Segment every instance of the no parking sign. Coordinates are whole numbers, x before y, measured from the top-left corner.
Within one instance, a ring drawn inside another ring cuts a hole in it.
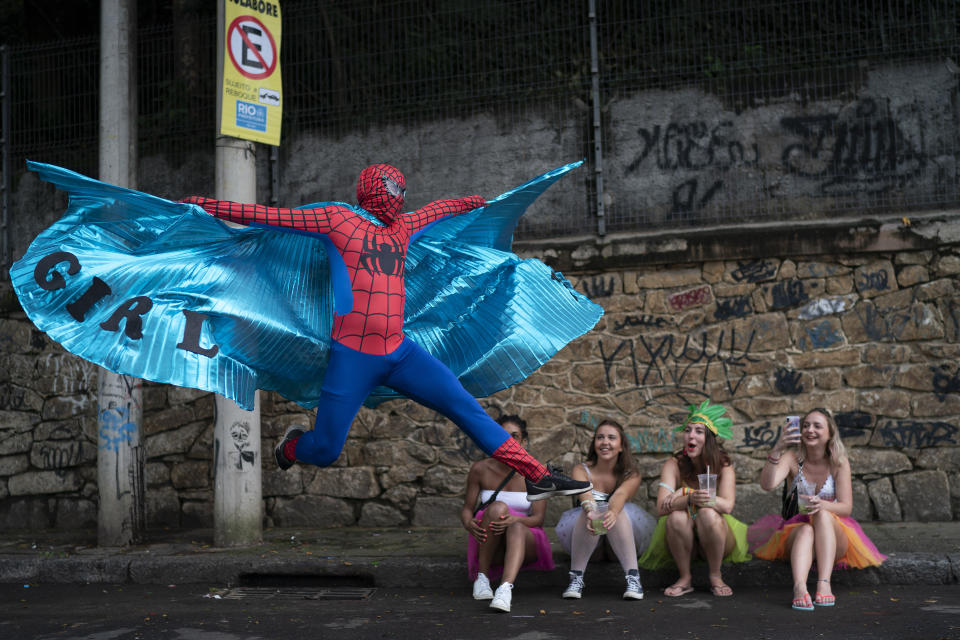
[[[225,4],[225,24],[222,72],[220,134],[279,146],[282,116],[282,85],[279,61],[281,26],[280,6],[278,0],[223,0]]]

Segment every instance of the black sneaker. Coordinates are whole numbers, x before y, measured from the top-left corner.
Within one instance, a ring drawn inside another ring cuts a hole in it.
[[[292,467],[296,460],[289,460],[286,456],[283,451],[285,444],[290,441],[298,438],[303,435],[305,431],[302,426],[294,425],[288,427],[282,438],[275,448],[275,456],[277,464],[281,470],[286,470]]]
[[[550,467],[547,474],[535,483],[526,478],[527,499],[532,502],[548,498],[552,496],[560,496],[581,494],[592,489],[593,485],[588,481],[577,481],[567,476],[558,468]]]

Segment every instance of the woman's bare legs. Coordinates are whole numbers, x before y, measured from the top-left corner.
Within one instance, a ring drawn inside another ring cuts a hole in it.
[[[722,515],[712,508],[706,507],[699,509],[695,523],[697,534],[701,548],[708,563],[711,590],[715,596],[732,596],[732,591],[729,586],[724,583],[721,572],[723,558],[732,550],[735,543],[732,533]]]
[[[486,542],[480,545],[478,556],[478,571],[488,575],[490,565],[496,560],[502,558],[504,568],[501,582],[514,583],[521,567],[525,563],[536,559],[537,551],[533,534],[530,528],[520,523],[512,523],[502,535],[489,535]],[[506,504],[500,501],[496,501],[485,509],[481,525],[490,532],[489,523],[509,514],[509,510]]]
[[[793,582],[794,599],[798,599],[808,595],[807,581],[813,559],[815,538],[815,530],[811,524],[802,524],[793,530],[787,540],[787,546],[790,557]]]
[[[491,522],[509,513],[507,506],[503,502],[496,501],[485,508],[481,523],[482,528],[488,532],[486,540],[478,545],[478,572],[489,576],[489,570],[492,563],[496,560],[504,556],[505,544],[504,536],[493,535],[489,526]]]
[[[822,509],[811,516],[814,535],[814,550],[817,561],[818,583],[815,591],[822,596],[833,597],[832,588],[830,582],[834,565],[838,559],[845,555],[849,542],[842,528],[836,518],[830,513]]]
[[[672,512],[666,516],[666,538],[668,547],[678,568],[679,574],[678,580],[664,591],[667,596],[680,595],[692,585],[691,565],[694,541],[693,518],[684,510]]]
[[[512,523],[504,535],[506,539],[506,547],[504,559],[504,568],[502,582],[508,582],[514,584],[522,564],[536,560],[537,552],[533,533],[530,528],[520,523]]]

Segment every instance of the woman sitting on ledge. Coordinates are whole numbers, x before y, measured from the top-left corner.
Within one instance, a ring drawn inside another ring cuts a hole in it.
[[[471,466],[467,478],[464,504],[461,514],[461,522],[470,535],[468,539],[468,574],[473,583],[473,598],[477,600],[491,600],[490,607],[503,612],[510,612],[513,586],[520,570],[553,570],[555,565],[550,544],[542,525],[546,509],[546,501],[528,501],[524,479],[503,462],[491,457],[476,462]],[[517,445],[526,447],[528,439],[526,422],[515,414],[502,417],[497,421],[508,433]],[[502,575],[502,581],[494,594],[489,581]]]
[[[850,515],[852,510],[851,468],[834,419],[828,410],[817,407],[803,416],[798,429],[785,428],[768,457],[761,474],[760,484],[767,492],[786,480],[789,492],[797,490],[800,512],[786,520],[775,514],[765,516],[749,527],[748,537],[755,556],[767,560],[790,559],[793,577],[793,610],[812,611],[815,606],[833,606],[836,600],[831,585],[833,568],[877,566],[885,559]],[[816,596],[812,601],[807,586],[808,575],[815,557],[817,564]]]
[[[667,460],[662,467],[657,504],[660,517],[650,545],[639,561],[640,566],[651,571],[675,564],[679,570],[679,579],[663,592],[668,597],[682,596],[693,591],[691,565],[696,556],[706,559],[709,569],[710,590],[714,596],[724,597],[733,595],[732,589],[724,582],[721,573],[722,562],[743,562],[751,559],[747,552],[746,525],[730,515],[735,503],[736,482],[734,469],[727,453],[723,449],[717,438],[730,439],[732,420],[723,416],[725,408],[705,401],[698,407],[691,404],[689,416],[675,431],[682,431],[683,448]],[[701,487],[700,475],[713,475],[715,493]]]
[[[622,426],[614,420],[606,419],[597,426],[585,463],[574,468],[571,475],[574,479],[592,481],[594,489],[578,496],[579,506],[563,513],[554,529],[562,546],[571,556],[569,585],[563,593],[564,598],[581,599],[584,583],[584,572],[591,557],[606,555],[607,544],[624,569],[626,586],[622,598],[630,600],[639,600],[644,597],[638,570],[637,554],[646,548],[656,524],[655,519],[637,505],[630,502],[641,485],[641,477]]]

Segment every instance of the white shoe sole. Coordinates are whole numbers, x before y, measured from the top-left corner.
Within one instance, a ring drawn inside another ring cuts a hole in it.
[[[643,593],[625,592],[622,596],[624,600],[642,600],[644,597]]]
[[[500,602],[495,601],[490,603],[490,608],[504,612],[510,612],[511,608],[509,604],[507,604]]]
[[[491,592],[488,594],[474,594],[473,597],[474,600],[483,601],[492,600],[495,595]]]
[[[527,501],[532,502],[541,500],[556,496],[561,496],[578,495],[592,490],[593,486],[591,482],[590,486],[584,489],[572,489],[548,491],[539,494],[531,495],[528,492]]]
[[[562,598],[567,599],[581,599],[583,595],[579,592],[568,592],[570,591],[562,593]]]

